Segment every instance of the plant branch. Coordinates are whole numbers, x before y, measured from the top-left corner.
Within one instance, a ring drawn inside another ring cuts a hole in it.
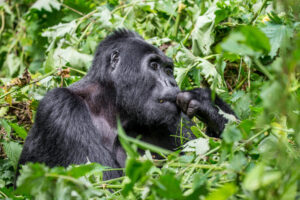
[[[83,16],[85,15],[81,12],[71,7],[70,7],[67,5],[63,3],[61,3],[61,5],[69,9],[78,14],[82,16]]]
[[[54,70],[44,75],[38,79],[37,79],[33,81],[28,84],[20,86],[19,87],[12,90],[0,96],[0,100],[1,99],[7,96],[8,95],[13,93],[19,90],[24,87],[38,82],[48,77],[49,76],[50,76],[57,72],[58,69],[54,69]]]

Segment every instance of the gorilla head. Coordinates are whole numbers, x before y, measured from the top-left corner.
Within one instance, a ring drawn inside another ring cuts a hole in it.
[[[150,125],[148,126],[163,124],[173,124],[179,119],[180,111],[175,104],[177,94],[179,90],[173,75],[173,63],[171,59],[164,55],[162,51],[146,42],[140,36],[133,32],[126,30],[118,30],[101,42],[96,53],[92,68],[89,72],[88,76],[98,80],[102,86],[105,85],[113,88],[115,95],[115,103],[120,115],[127,120],[132,120],[141,125]]]

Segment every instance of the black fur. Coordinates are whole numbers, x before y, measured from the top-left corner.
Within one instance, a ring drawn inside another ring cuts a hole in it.
[[[40,162],[50,166],[67,166],[71,164],[79,164],[89,162],[97,162],[115,168],[124,167],[126,155],[117,138],[116,125],[116,119],[118,115],[127,134],[134,137],[142,134],[142,140],[172,150],[179,146],[178,139],[170,136],[176,134],[182,110],[190,117],[199,116],[208,126],[214,136],[219,136],[227,120],[219,114],[211,99],[209,89],[198,89],[191,91],[180,92],[172,75],[173,65],[172,60],[164,55],[159,49],[147,43],[136,33],[123,29],[114,32],[101,42],[97,49],[92,66],[87,75],[81,80],[66,88],[58,88],[48,92],[39,105],[36,116],[35,123],[27,138],[19,161],[20,165],[29,162]],[[215,102],[224,112],[234,113],[218,96]],[[111,171],[104,174],[104,179],[109,179],[121,176],[123,171]],[[190,139],[195,138],[185,131],[184,136]]]

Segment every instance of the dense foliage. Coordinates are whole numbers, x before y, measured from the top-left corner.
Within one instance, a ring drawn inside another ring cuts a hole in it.
[[[6,1],[0,0],[0,143],[0,198],[15,199],[191,199],[278,199],[282,200],[300,199],[300,16],[300,2],[296,0],[194,0],[134,1],[112,0],[103,1],[89,0],[14,0]],[[125,167],[126,176],[108,181],[102,181],[102,172],[111,169],[94,163],[66,168],[49,168],[41,164],[29,164],[23,167],[17,183],[17,190],[13,190],[14,174],[23,143],[32,124],[39,100],[51,89],[57,87],[65,87],[80,79],[88,71],[96,44],[114,29],[124,27],[134,30],[174,59],[176,80],[181,89],[209,86],[231,105],[241,121],[228,124],[221,139],[211,138],[204,134],[205,126],[195,118],[196,125],[190,128],[199,139],[187,143],[184,147],[185,154],[179,154],[181,150],[169,152],[127,136],[119,126],[119,136],[129,156]],[[158,160],[152,158],[151,152],[163,152],[166,159]],[[148,149],[143,157],[136,154],[136,147]]]

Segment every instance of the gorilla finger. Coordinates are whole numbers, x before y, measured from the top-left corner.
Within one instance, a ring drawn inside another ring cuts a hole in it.
[[[199,109],[201,106],[200,102],[196,100],[191,100],[188,107],[186,114],[187,114],[189,118],[191,118],[196,115],[199,110]]]
[[[187,112],[188,106],[192,98],[192,95],[188,92],[181,92],[177,95],[176,102],[177,106],[179,106],[185,114]]]

